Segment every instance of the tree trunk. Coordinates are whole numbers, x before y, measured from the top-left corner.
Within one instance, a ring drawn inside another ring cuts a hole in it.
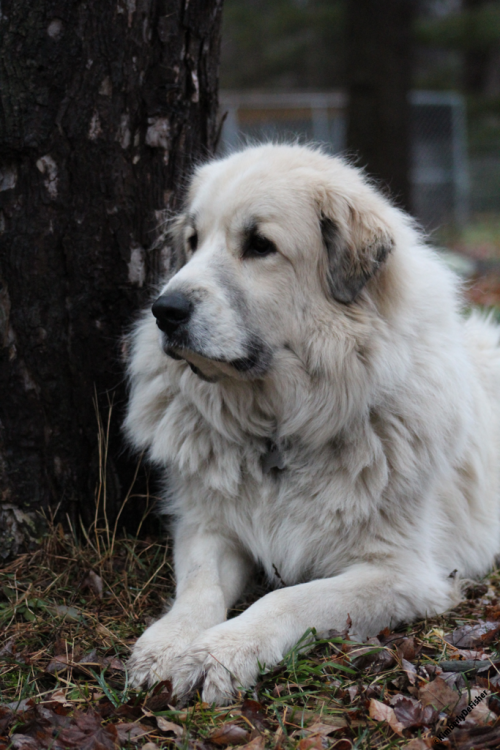
[[[79,515],[87,527],[94,518],[96,485],[111,519],[116,516],[137,464],[125,451],[119,429],[126,395],[119,340],[168,260],[168,248],[153,248],[160,210],[177,208],[180,188],[194,161],[211,153],[214,149],[222,0],[101,0],[97,3],[74,0],[3,0],[0,18],[0,226],[2,246],[0,264],[0,557],[16,551],[21,541],[23,523],[32,523],[35,510],[55,508],[77,526]],[[98,413],[105,433],[111,403],[110,439],[98,441]],[[128,510],[129,519],[141,512],[131,503]]]
[[[463,80],[465,93],[477,97],[485,94],[489,75],[489,71],[491,59],[491,50],[486,46],[482,48],[478,45],[478,40],[476,37],[476,46],[467,46],[464,55]],[[469,33],[473,34],[474,28],[477,24],[477,15],[481,10],[491,0],[463,0],[463,9],[467,15],[466,16],[469,28]]]
[[[347,135],[347,145],[350,152],[359,156],[359,166],[366,166],[368,173],[384,182],[401,205],[410,210],[410,147],[408,95],[411,87],[412,63],[412,23],[414,12],[414,0],[347,0],[347,78],[349,98],[349,113]]]

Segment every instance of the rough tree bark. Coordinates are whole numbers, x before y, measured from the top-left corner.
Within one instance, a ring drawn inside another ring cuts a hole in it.
[[[381,180],[403,207],[410,209],[410,174],[409,107],[408,96],[411,86],[412,64],[412,24],[415,8],[415,0],[347,0],[347,84],[349,96],[349,111],[347,135],[347,148],[359,156],[359,164],[366,167],[369,174]]]
[[[79,515],[88,526],[93,518],[99,459],[95,394],[101,419],[106,423],[109,403],[113,402],[107,465],[107,505],[111,518],[116,514],[136,465],[124,451],[119,427],[125,392],[119,345],[121,335],[149,294],[146,289],[159,278],[166,251],[152,248],[159,210],[176,208],[183,179],[194,161],[212,152],[216,135],[217,82],[222,0],[3,0],[0,18],[0,356],[0,558],[17,550],[24,521],[32,522],[38,509],[58,506],[77,525]]]

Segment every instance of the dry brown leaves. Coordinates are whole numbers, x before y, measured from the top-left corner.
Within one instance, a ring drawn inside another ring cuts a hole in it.
[[[389,728],[396,736],[410,740],[413,733],[420,733],[406,746],[410,750],[418,750],[438,746],[446,731],[447,746],[459,750],[478,750],[500,747],[500,658],[489,650],[498,647],[500,628],[500,606],[494,601],[483,609],[486,618],[460,625],[447,634],[437,630],[431,635],[442,645],[447,644],[448,659],[430,661],[436,654],[436,647],[414,638],[385,631],[361,648],[343,645],[343,662],[355,665],[367,675],[394,671],[395,663],[399,668],[397,676],[386,681],[383,695],[375,679],[370,686],[364,682],[350,687],[347,692],[351,701],[361,702],[364,696],[370,719]],[[480,584],[468,596],[469,600],[486,594],[487,587]]]
[[[107,698],[102,698],[91,707],[84,710],[75,707],[65,696],[64,691],[60,690],[47,696],[43,702],[37,704],[31,699],[7,706],[0,706],[0,750],[13,748],[21,750],[70,750],[75,747],[81,750],[110,750],[137,743],[150,735],[171,733],[177,738],[183,736],[184,728],[169,721],[160,716],[156,717],[146,708],[147,702],[142,707],[132,700],[125,704],[115,707]],[[171,701],[171,692],[168,685],[159,687],[166,692],[155,697]],[[13,728],[13,732],[8,736],[9,728]]]
[[[331,632],[324,643],[304,652],[293,665],[282,664],[261,677],[251,698],[242,696],[231,708],[216,710],[196,699],[186,706],[173,704],[171,685],[167,681],[145,694],[125,688],[127,650],[147,621],[162,609],[160,593],[167,587],[160,579],[156,591],[156,610],[150,606],[151,589],[145,586],[161,561],[161,557],[151,571],[145,567],[151,553],[147,543],[132,547],[127,539],[106,564],[98,564],[89,557],[80,565],[81,550],[67,551],[59,543],[54,549],[52,573],[45,557],[43,570],[39,559],[30,565],[39,567],[45,577],[41,584],[25,575],[28,562],[6,568],[3,607],[16,607],[21,600],[46,601],[46,610],[33,605],[34,621],[18,610],[0,646],[0,673],[10,680],[8,696],[0,705],[0,750],[54,750],[126,748],[200,750],[235,747],[246,750],[350,750],[354,747],[383,748],[480,750],[500,747],[500,577],[492,575],[487,583],[470,584],[461,607],[443,617],[415,625],[411,633],[385,631],[361,645],[348,640],[349,620],[341,632]],[[58,582],[70,564],[75,572],[65,580],[64,597],[59,591],[50,599],[54,579]],[[20,673],[38,685],[31,694],[15,686]],[[46,612],[59,612],[55,629]],[[446,746],[438,740],[450,728]],[[131,629],[121,624],[128,615]]]
[[[67,750],[72,747],[80,750],[114,750],[119,747],[119,738],[116,726],[112,724],[102,725],[101,717],[95,711],[82,712],[76,711],[71,718],[62,713],[57,713],[46,707],[35,707],[32,712],[28,712],[21,720],[21,724],[11,738],[12,746],[21,750],[30,750],[38,748],[54,750]]]
[[[214,731],[209,738],[212,743],[216,745],[243,745],[247,744],[250,736],[249,732],[239,725],[231,723],[226,723]]]

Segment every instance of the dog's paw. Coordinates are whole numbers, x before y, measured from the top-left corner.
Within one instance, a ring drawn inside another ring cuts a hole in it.
[[[130,658],[127,664],[130,682],[134,687],[151,686],[161,681],[172,678],[175,665],[179,657],[196,637],[200,631],[193,632],[191,628],[170,621],[168,614],[147,629],[135,644]]]
[[[176,661],[173,677],[173,687],[175,695],[182,697],[203,684],[202,700],[210,704],[225,705],[231,703],[239,690],[245,690],[255,685],[259,672],[259,665],[269,667],[273,666],[281,660],[283,655],[272,643],[272,639],[267,639],[254,632],[246,632],[246,628],[241,628],[235,619],[211,628],[200,635]]]

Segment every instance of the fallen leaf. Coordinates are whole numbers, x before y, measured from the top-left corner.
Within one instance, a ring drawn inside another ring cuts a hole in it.
[[[445,639],[450,644],[459,648],[470,648],[474,649],[477,646],[483,646],[491,643],[498,638],[498,634],[500,630],[500,624],[497,622],[488,622],[480,621],[474,625],[465,625],[455,630],[451,634],[446,636]]]
[[[350,653],[350,657],[354,666],[358,669],[368,670],[372,674],[377,674],[386,671],[395,665],[396,661],[394,652],[389,649],[381,647],[368,647],[368,648],[356,650]]]
[[[99,656],[96,649],[94,649],[89,652],[83,655],[74,661],[83,667],[87,666],[94,667],[104,667],[108,666],[110,660]]]
[[[345,718],[339,715],[337,716],[332,715],[324,716],[319,720],[316,712],[304,711],[294,714],[292,726],[296,726],[307,720],[312,719],[311,724],[304,728],[297,729],[292,733],[291,737],[302,737],[306,734],[310,733],[312,727],[316,724],[321,723],[322,726],[329,728],[330,732],[332,732],[338,729],[343,729],[347,726],[349,726]],[[357,720],[350,720],[350,724],[355,725]]]
[[[460,697],[457,692],[450,687],[441,677],[437,677],[431,682],[429,682],[419,689],[418,697],[423,706],[432,706],[440,711],[447,710],[452,710],[458,702]]]
[[[404,658],[402,658],[402,667],[411,685],[415,685],[417,682],[417,671],[415,666]]]
[[[0,656],[11,656],[14,652],[14,648],[16,637],[16,635],[5,642],[0,649]]]
[[[394,710],[397,720],[406,728],[427,726],[436,720],[438,713],[432,706],[424,706],[414,698],[402,695],[397,695],[391,700],[391,704]]]
[[[42,704],[38,704],[35,709],[35,713],[37,720],[43,719],[47,722],[47,726],[61,728],[65,728],[71,725],[72,721],[71,717],[67,716],[67,712],[63,707],[56,703],[57,704],[53,704],[57,710],[53,710],[48,706]],[[33,735],[33,731],[28,733]]]
[[[485,660],[489,659],[489,655],[483,651],[473,650],[475,649],[457,649],[456,654],[466,660]]]
[[[173,732],[177,737],[181,737],[184,732],[183,728],[179,725],[174,723],[167,720],[161,716],[157,716],[156,719],[158,728],[163,732]]]
[[[248,743],[242,746],[241,745],[241,750],[264,750],[265,746],[265,738],[262,736],[257,736],[252,740]],[[145,745],[141,750],[146,750]]]
[[[130,742],[136,742],[141,738],[152,732],[152,730],[140,724],[134,723],[120,723],[115,725],[119,740],[121,743]]]
[[[325,750],[326,747],[328,747],[328,742],[323,739],[325,738],[318,736],[311,738],[305,738],[300,740],[297,745],[297,750]]]
[[[500,698],[496,695],[491,695],[489,696],[488,701],[488,706],[490,710],[494,712],[497,716],[500,715]]]
[[[68,646],[67,641],[61,638],[57,638],[53,645],[53,655],[67,654],[68,650]]]
[[[449,686],[455,689],[460,692],[467,684],[464,677],[464,673],[450,672],[448,673],[443,673],[442,678]]]
[[[60,689],[55,691],[47,696],[47,700],[58,702],[63,704],[68,703],[66,696],[67,690]]]
[[[119,659],[117,657],[113,657],[108,659],[108,667],[111,669],[118,671],[125,671],[125,666],[123,662]]]
[[[474,727],[469,729],[462,729],[458,728],[454,729],[451,735],[453,744],[452,747],[457,750],[497,750],[500,746],[500,722],[493,727],[487,726]]]
[[[3,707],[11,710],[17,713],[21,713],[24,712],[30,708],[33,708],[35,704],[33,698],[25,698],[25,699],[14,701],[10,703],[5,704]]]
[[[37,741],[31,737],[27,735],[19,734],[14,734],[11,738],[11,743],[12,747],[16,750],[39,750],[40,747]]]
[[[350,701],[353,702],[359,692],[359,687],[356,685],[352,685],[347,688],[347,691],[349,695]]]
[[[8,727],[14,720],[15,716],[13,712],[8,708],[4,706],[0,706],[0,734],[3,734]]]
[[[402,641],[397,643],[396,649],[399,657],[402,659],[409,661],[412,661],[416,656],[417,651],[414,638],[412,637],[406,637],[401,640]]]
[[[427,744],[427,742],[420,738],[413,738],[409,743],[404,746],[404,750],[427,750],[432,745]]]
[[[369,638],[364,645],[360,646],[357,645],[350,648],[349,653],[349,659],[357,669],[363,669],[376,660],[384,650],[381,643],[377,637]]]
[[[497,658],[493,659],[491,658],[487,660],[482,660],[478,669],[478,675],[482,677],[491,676],[498,676],[500,673],[500,660]]]
[[[373,698],[377,699],[380,695],[382,691],[382,686],[378,684],[368,684],[364,683],[364,698]]]
[[[141,750],[160,750],[159,746],[152,742],[149,742],[142,746]]]
[[[110,715],[111,715],[125,719],[133,723],[136,723],[138,719],[142,718],[144,714],[142,708],[138,705],[131,705],[131,702],[127,703],[128,704],[123,704],[117,708],[111,711]]]
[[[247,744],[249,739],[249,733],[241,727],[235,724],[227,723],[216,729],[209,737],[209,741],[217,745],[232,745]]]
[[[172,698],[170,693],[162,693],[157,695],[153,695],[148,698],[145,703],[145,708],[154,713],[167,710],[169,707]]]
[[[118,746],[118,736],[117,731],[114,725],[110,724],[103,726],[101,724],[101,717],[94,712],[90,711],[84,713],[76,711],[74,715],[74,720],[71,726],[61,732],[57,740],[57,745],[63,748],[78,748],[78,750],[115,750]]]
[[[493,689],[500,693],[500,674],[493,677],[488,676],[484,677],[478,674],[475,681],[476,686],[485,688],[489,690]]]
[[[380,642],[386,644],[388,640],[390,640],[394,635],[391,630],[387,627],[386,626],[383,630],[378,633],[376,637],[378,638]]]
[[[459,701],[455,707],[453,713],[453,718],[459,720],[461,725],[468,726],[473,726],[477,724],[486,724],[496,720],[496,716],[488,706],[488,696],[482,697],[484,691],[474,688],[463,692]],[[472,703],[479,699],[478,703],[469,709]]]
[[[45,671],[50,674],[55,674],[67,671],[70,667],[69,661],[67,656],[62,654],[54,657],[52,659],[46,667]]]
[[[172,684],[171,680],[163,680],[158,683],[154,688],[152,694],[153,696],[162,695],[168,695],[170,699],[172,696]]]
[[[248,719],[255,728],[260,731],[264,731],[268,726],[264,708],[260,702],[254,700],[246,699],[242,702],[241,713],[246,719]]]
[[[485,608],[485,615],[488,619],[489,620],[500,620],[500,606],[498,605],[492,605]]]
[[[377,721],[383,721],[387,723],[395,733],[402,735],[404,727],[397,719],[396,715],[393,708],[377,700],[372,698],[369,705],[369,714],[371,718]]]
[[[339,730],[344,728],[345,724],[341,726],[336,726],[329,724],[323,723],[320,721],[315,721],[310,725],[306,729],[308,735],[316,735],[327,736]]]
[[[469,719],[473,720],[477,724],[481,725],[485,724],[489,724],[496,720],[496,714],[491,708],[487,699],[484,700],[474,707],[469,715]],[[471,691],[471,701],[474,693],[480,691]]]
[[[53,727],[49,721],[41,715],[39,705],[21,714],[19,718],[19,722],[15,728],[21,737],[18,742],[25,741],[21,739],[27,737],[37,742],[40,747],[46,746],[47,742],[51,741]],[[50,716],[50,711],[47,712]]]

